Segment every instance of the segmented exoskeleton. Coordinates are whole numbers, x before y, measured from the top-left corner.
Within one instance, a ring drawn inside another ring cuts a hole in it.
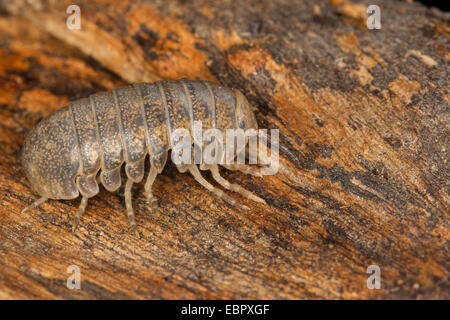
[[[154,209],[157,202],[151,191],[155,178],[164,168],[169,150],[173,148],[172,135],[175,129],[182,128],[188,130],[192,135],[194,121],[201,121],[203,129],[216,128],[220,130],[240,128],[244,130],[251,128],[257,130],[257,123],[246,98],[239,91],[223,87],[216,83],[207,81],[182,80],[173,81],[158,81],[154,83],[141,83],[96,94],[73,102],[44,119],[30,132],[25,141],[22,152],[22,163],[32,187],[42,197],[24,210],[37,206],[48,199],[74,199],[81,194],[82,200],[74,218],[73,231],[77,228],[78,222],[86,207],[88,199],[99,192],[98,181],[109,191],[116,191],[121,185],[121,167],[124,162],[127,179],[125,187],[125,202],[131,226],[137,233],[134,214],[131,201],[131,188],[133,184],[141,181],[144,176],[144,162],[148,154],[150,161],[150,170],[145,185],[145,194]],[[246,208],[204,179],[195,164],[181,164],[176,166],[180,172],[189,171],[200,184],[230,204]],[[265,203],[265,201],[238,185],[230,183],[221,176],[217,164],[199,166],[204,170],[210,170],[214,179],[225,188],[235,191],[252,200]],[[227,169],[258,175],[260,174],[244,164],[224,165]]]

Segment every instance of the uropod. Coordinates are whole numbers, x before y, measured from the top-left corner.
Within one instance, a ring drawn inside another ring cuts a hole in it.
[[[99,182],[110,192],[116,191],[121,185],[121,166],[125,163],[126,182],[124,191],[126,208],[131,227],[138,235],[131,198],[131,186],[144,178],[144,167],[147,156],[150,162],[150,168],[145,185],[146,198],[152,208],[157,208],[157,201],[152,192],[152,185],[157,175],[162,172],[167,160],[169,150],[173,149],[175,143],[171,137],[176,129],[186,129],[193,137],[193,122],[200,122],[204,129],[213,128],[223,131],[230,129],[258,129],[257,123],[248,101],[240,91],[227,88],[210,81],[180,79],[172,81],[159,81],[152,83],[140,83],[99,93],[72,102],[67,106],[58,110],[37,124],[26,137],[21,154],[23,168],[33,190],[40,195],[39,199],[22,211],[33,208],[50,199],[73,199],[82,196],[81,202],[75,214],[72,231],[75,231],[81,216],[84,212],[89,199],[99,193]],[[210,170],[214,180],[224,188],[237,192],[245,197],[261,203],[265,201],[239,185],[231,183],[220,175],[218,164],[175,164],[180,172],[189,171],[200,184],[217,196],[232,205],[248,209],[203,178],[199,170]],[[242,163],[222,164],[225,168],[259,176],[260,172]]]

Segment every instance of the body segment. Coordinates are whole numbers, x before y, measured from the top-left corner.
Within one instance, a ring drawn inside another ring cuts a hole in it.
[[[135,87],[142,100],[143,112],[145,116],[145,124],[147,132],[148,152],[150,157],[151,165],[155,167],[160,174],[163,169],[167,159],[167,153],[170,148],[168,139],[169,129],[167,126],[167,115],[165,107],[165,99],[158,85],[142,83],[140,84],[136,84]]]

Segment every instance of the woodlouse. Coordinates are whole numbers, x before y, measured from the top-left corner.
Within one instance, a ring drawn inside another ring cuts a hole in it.
[[[148,154],[150,161],[150,170],[145,185],[146,197],[154,209],[157,205],[151,190],[157,174],[161,173],[165,165],[169,150],[173,147],[170,136],[175,128],[183,128],[192,132],[192,122],[199,120],[205,129],[214,128],[221,130],[239,128],[245,130],[250,128],[257,129],[257,123],[246,97],[237,90],[227,88],[213,82],[181,79],[173,81],[159,81],[152,83],[141,83],[91,95],[87,98],[79,99],[58,110],[35,126],[26,138],[22,151],[22,163],[27,177],[35,191],[42,197],[24,210],[35,207],[49,199],[75,199],[81,194],[82,199],[74,218],[72,229],[74,232],[85,209],[89,198],[95,196],[99,191],[98,181],[102,183],[107,191],[116,191],[121,185],[121,167],[124,162],[127,179],[125,187],[125,203],[131,227],[138,235],[131,200],[131,188],[133,184],[141,181],[144,176],[144,162]],[[189,171],[198,182],[210,191],[230,204],[248,209],[205,180],[195,164],[185,165],[176,165],[180,172]],[[265,203],[265,201],[239,185],[230,183],[221,176],[217,164],[199,166],[203,170],[210,170],[214,179],[225,188],[238,192],[244,196],[258,202]],[[243,164],[222,165],[227,168],[259,176],[257,171]]]

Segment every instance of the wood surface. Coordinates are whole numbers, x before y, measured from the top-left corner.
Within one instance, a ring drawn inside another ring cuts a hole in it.
[[[16,0],[0,2],[0,299],[232,299],[449,299],[449,92],[449,15],[411,1],[375,1],[381,8],[381,30],[368,30],[364,11],[372,1],[352,2],[345,0],[317,1],[135,1],[113,0],[77,1],[81,9],[81,31],[66,28],[67,8],[73,1]],[[80,199],[69,201],[52,200],[21,215],[21,210],[38,198],[29,187],[20,164],[20,149],[27,133],[38,121],[72,100],[134,82],[180,78],[208,79],[242,90],[257,110],[256,115],[260,127],[280,129],[280,169],[276,175],[257,178],[223,169],[224,176],[265,198],[267,205],[252,202],[232,193],[234,198],[252,208],[248,211],[237,209],[214,197],[188,174],[179,174],[173,164],[169,164],[153,185],[161,209],[153,213],[146,204],[142,184],[133,186],[133,201],[141,239],[129,231],[122,188],[116,194],[102,190],[89,204],[75,235],[69,230]],[[81,290],[69,290],[66,286],[69,265],[81,267]],[[369,265],[381,267],[381,289],[369,290],[366,284]]]

